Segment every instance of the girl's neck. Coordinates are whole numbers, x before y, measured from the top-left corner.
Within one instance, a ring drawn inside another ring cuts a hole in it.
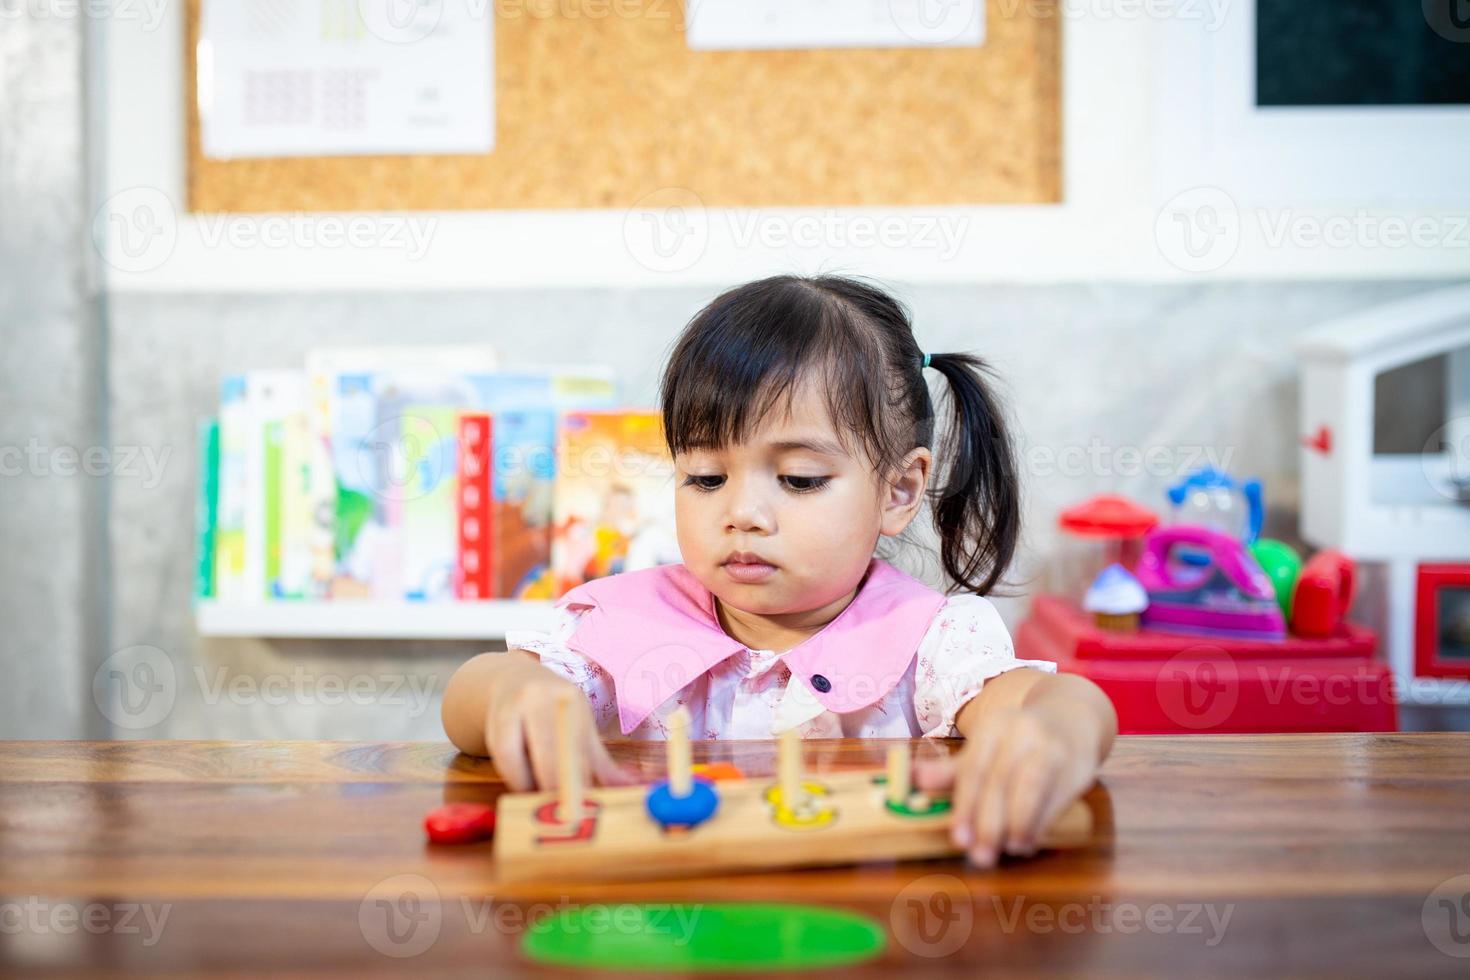
[[[858,588],[820,608],[794,613],[766,616],[747,612],[728,606],[715,597],[716,615],[724,632],[751,650],[768,650],[785,653],[819,631],[844,610],[856,596]]]

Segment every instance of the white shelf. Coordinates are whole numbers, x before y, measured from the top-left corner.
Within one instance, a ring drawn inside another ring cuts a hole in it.
[[[195,616],[199,635],[213,637],[259,637],[369,639],[501,640],[509,629],[548,629],[553,621],[553,602],[545,601],[498,600],[427,603],[360,601],[281,601],[246,604],[207,600],[196,603]]]

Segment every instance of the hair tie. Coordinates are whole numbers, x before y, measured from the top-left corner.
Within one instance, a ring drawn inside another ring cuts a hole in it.
[[[930,366],[931,354],[925,353],[923,356],[922,368],[927,368]]]

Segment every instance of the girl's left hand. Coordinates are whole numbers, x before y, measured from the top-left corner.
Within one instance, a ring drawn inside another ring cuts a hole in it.
[[[952,840],[979,867],[992,867],[1001,851],[1020,857],[1035,854],[1040,836],[1063,809],[1092,785],[1097,767],[1095,744],[1072,718],[1063,717],[1048,705],[1005,708],[985,717],[958,754],[942,760],[927,760],[915,766],[915,786],[925,792],[950,792],[952,804]]]

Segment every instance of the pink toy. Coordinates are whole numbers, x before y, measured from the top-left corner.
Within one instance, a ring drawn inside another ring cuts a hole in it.
[[[1237,538],[1202,526],[1176,525],[1154,530],[1146,539],[1135,575],[1148,593],[1149,604],[1142,617],[1144,627],[1170,632],[1268,639],[1283,639],[1287,630],[1270,580]],[[1187,562],[1175,549],[1182,549],[1190,556]]]

